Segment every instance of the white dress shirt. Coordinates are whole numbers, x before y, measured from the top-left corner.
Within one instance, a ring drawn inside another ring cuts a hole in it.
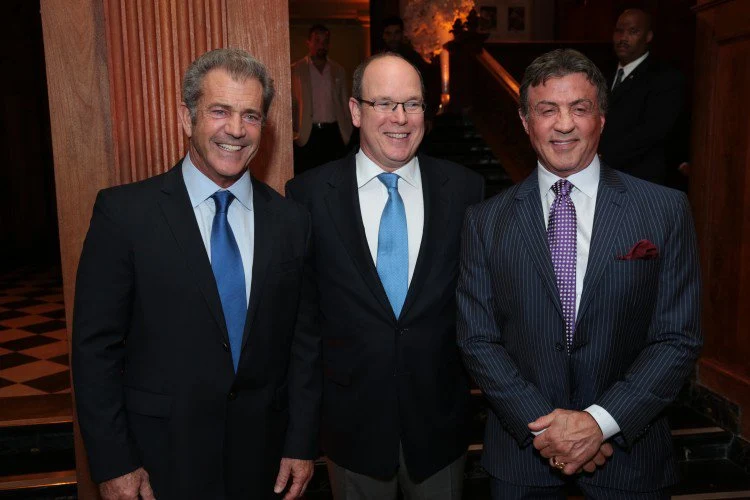
[[[333,99],[333,79],[331,70],[331,66],[327,60],[322,72],[318,70],[313,62],[308,55],[311,87],[312,105],[312,123],[332,123],[337,121],[334,110]]]
[[[239,248],[245,277],[246,298],[249,302],[251,286],[254,249],[254,227],[253,190],[249,172],[245,171],[244,175],[227,189],[237,198],[229,205],[227,218]],[[211,259],[211,232],[216,208],[212,195],[221,188],[196,168],[192,162],[188,152],[182,163],[182,174],[194,212],[198,226],[210,262]]]
[[[649,56],[648,50],[647,52],[635,60],[623,66],[620,64],[618,64],[617,72],[619,69],[623,69],[623,75],[620,83],[624,82],[627,77]],[[614,87],[614,79],[611,89],[611,91]]]
[[[566,177],[573,186],[570,196],[576,211],[576,294],[575,309],[577,317],[588,262],[600,173],[600,163],[597,155],[589,165],[581,171]],[[555,194],[551,187],[561,178],[547,170],[539,163],[537,169],[539,187],[545,224],[547,228],[550,208],[555,198]],[[619,425],[605,409],[597,405],[592,405],[584,410],[592,415],[601,429],[605,440],[620,432]]]
[[[373,261],[377,266],[377,253],[380,222],[383,210],[388,199],[387,187],[376,177],[385,172],[360,150],[356,155],[356,172],[360,209],[366,237]],[[416,157],[394,172],[401,178],[397,184],[399,193],[403,201],[406,214],[407,224],[409,266],[408,281],[410,285],[422,241],[424,222],[424,208],[421,175],[418,161]]]

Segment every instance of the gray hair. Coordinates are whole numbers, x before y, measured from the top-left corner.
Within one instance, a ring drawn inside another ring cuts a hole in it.
[[[188,67],[183,81],[182,92],[183,100],[189,111],[192,123],[196,124],[197,105],[203,93],[203,80],[208,72],[214,69],[224,69],[235,81],[244,81],[248,79],[254,79],[261,83],[263,90],[263,109],[264,121],[267,114],[275,93],[273,82],[265,65],[244,50],[231,48],[222,48],[207,52],[198,58]]]
[[[357,66],[353,74],[352,97],[356,99],[362,99],[362,87],[364,74],[367,67],[374,61],[387,57],[391,57],[403,60],[413,68],[419,76],[422,98],[425,99],[425,87],[423,77],[418,68],[411,62],[399,54],[392,52],[382,52],[371,56],[366,59]]]
[[[597,66],[589,59],[581,53],[572,49],[556,49],[537,57],[526,69],[520,87],[520,111],[522,115],[528,118],[529,112],[528,92],[530,87],[542,85],[551,78],[559,78],[576,73],[584,74],[589,82],[596,88],[597,92],[598,109],[601,114],[606,115],[608,104],[608,89],[606,80]]]

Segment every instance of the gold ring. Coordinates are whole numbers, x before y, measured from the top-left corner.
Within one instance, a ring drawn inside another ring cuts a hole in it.
[[[567,464],[563,462],[558,462],[556,458],[557,457],[552,457],[552,466],[557,469],[559,470],[563,470]]]

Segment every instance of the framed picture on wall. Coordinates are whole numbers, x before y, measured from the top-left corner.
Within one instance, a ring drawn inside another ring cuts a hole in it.
[[[525,33],[527,30],[527,10],[526,6],[520,5],[513,6],[508,6],[507,11],[507,25],[509,33]]]
[[[482,32],[492,33],[496,32],[498,28],[497,19],[497,6],[493,5],[478,5],[479,17],[479,30]]]

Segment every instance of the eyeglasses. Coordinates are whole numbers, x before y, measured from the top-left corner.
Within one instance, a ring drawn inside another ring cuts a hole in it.
[[[405,113],[410,114],[416,114],[423,113],[426,109],[426,104],[420,101],[412,100],[404,102],[400,102],[389,100],[383,100],[369,101],[364,99],[356,98],[358,102],[370,105],[376,112],[383,113],[388,113],[395,112],[400,104],[403,108]]]

